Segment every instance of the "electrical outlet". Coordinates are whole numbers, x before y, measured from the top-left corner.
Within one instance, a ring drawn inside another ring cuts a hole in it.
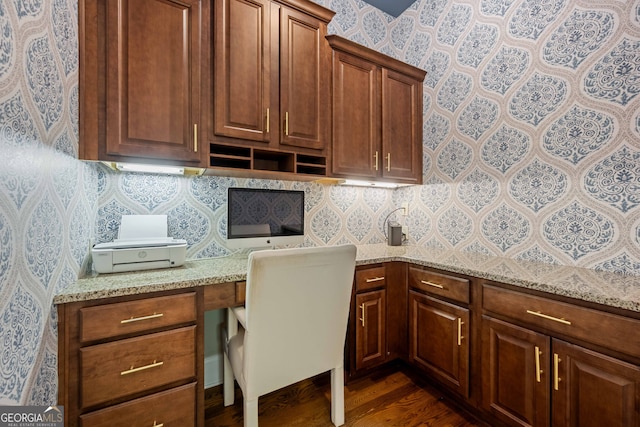
[[[403,210],[402,214],[403,216],[407,216],[408,214],[408,202],[403,202],[401,205],[402,210]]]
[[[408,241],[409,237],[408,231],[408,227],[407,225],[403,225],[402,227],[403,241]]]

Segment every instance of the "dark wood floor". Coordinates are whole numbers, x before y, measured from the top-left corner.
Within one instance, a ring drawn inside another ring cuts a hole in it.
[[[445,397],[408,368],[399,365],[350,382],[345,389],[345,426],[396,426],[400,427],[417,426],[448,427],[471,426],[486,426],[464,411],[456,407]],[[330,418],[330,379],[328,374],[324,374],[272,393],[259,399],[259,423],[261,427],[303,426],[307,427],[332,426]],[[206,401],[205,418],[207,427],[220,426],[242,426],[242,393],[236,385],[236,400],[233,406],[225,408],[222,402],[222,390],[219,386],[206,390],[205,397]]]

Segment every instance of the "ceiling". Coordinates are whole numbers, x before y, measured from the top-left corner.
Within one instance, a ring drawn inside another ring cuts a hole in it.
[[[363,0],[367,3],[395,17],[397,17],[412,4],[416,1],[414,0]]]

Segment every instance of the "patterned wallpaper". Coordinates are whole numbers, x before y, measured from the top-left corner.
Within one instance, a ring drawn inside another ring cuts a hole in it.
[[[359,2],[330,0],[323,4],[338,11],[331,25],[331,30],[429,71],[424,83],[424,185],[398,191],[394,198],[410,202],[409,233],[414,243],[424,245],[621,272],[640,274],[640,96],[640,1],[504,0],[425,0],[417,1],[396,20]]]
[[[408,225],[411,243],[624,272],[640,273],[640,96],[640,0],[419,0],[396,20],[359,0],[318,0],[338,13],[330,25],[330,31],[428,70],[424,91],[424,185],[395,190],[347,187],[326,187],[312,183],[211,177],[181,178],[152,175],[117,174],[99,166],[77,162],[78,112],[77,2],[73,0],[7,0],[0,3],[0,174],[0,404],[47,404],[55,402],[57,390],[57,316],[50,303],[55,292],[73,281],[83,269],[90,243],[113,240],[123,213],[168,214],[170,235],[189,241],[188,258],[226,255],[226,190],[230,186],[305,190],[306,245],[383,242],[383,220],[404,201],[409,201]]]
[[[73,0],[9,0],[0,3],[0,404],[48,404],[57,402],[57,315],[51,304],[55,293],[77,279],[78,273],[83,267],[96,213],[97,194],[96,189],[97,171],[77,160],[78,122],[78,79],[77,2]]]

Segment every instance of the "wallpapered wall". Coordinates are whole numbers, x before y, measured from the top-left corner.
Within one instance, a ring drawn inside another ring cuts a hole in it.
[[[619,1],[521,0],[420,0],[396,20],[358,0],[326,0],[317,2],[338,12],[329,30],[428,70],[424,88],[424,185],[395,191],[322,186],[310,183],[208,177],[190,178],[120,174],[77,161],[78,113],[77,1],[11,0],[0,3],[0,228],[0,404],[47,404],[57,401],[57,328],[51,300],[56,291],[73,282],[83,267],[90,241],[109,241],[115,237],[122,213],[169,214],[169,233],[189,241],[189,258],[225,255],[226,194],[229,185],[303,189],[306,193],[307,245],[383,242],[382,224],[387,214],[405,200],[410,202],[409,233],[414,243],[625,272],[640,272],[640,117],[638,96],[640,71],[640,3]]]
[[[404,190],[397,197],[410,202],[409,228],[412,239],[418,244],[629,273],[640,273],[640,96],[640,1],[504,0],[418,0],[395,21],[357,1],[328,1],[323,2],[338,12],[330,27],[363,44],[368,45],[428,71],[424,86],[424,185]]]
[[[0,2],[0,404],[49,404],[57,402],[57,318],[52,306],[53,294],[76,280],[85,260],[97,207],[96,171],[77,160],[78,122],[78,75],[77,2],[72,0],[13,0]]]

